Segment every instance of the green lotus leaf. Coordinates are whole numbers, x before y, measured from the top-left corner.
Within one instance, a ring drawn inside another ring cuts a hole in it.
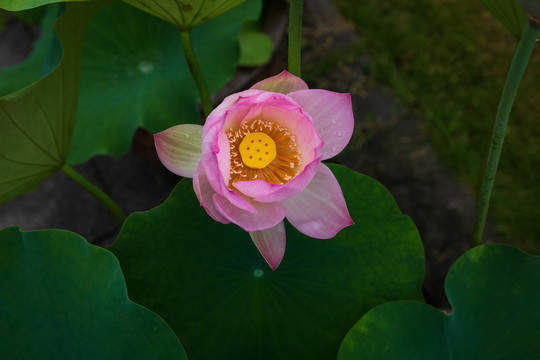
[[[40,80],[14,93],[0,97],[0,175],[0,204],[22,193],[33,190],[45,179],[61,167],[69,150],[77,108],[82,42],[87,22],[102,2],[69,4],[54,26],[64,52],[59,65]]]
[[[24,359],[80,359],[84,360],[111,359],[187,359],[180,343],[168,325],[154,313],[129,300],[119,263],[109,251],[89,244],[85,239],[71,232],[56,230],[21,232],[19,228],[11,227],[0,231],[0,358],[13,360]]]
[[[198,92],[183,56],[178,30],[171,25],[121,2],[117,2],[101,9],[89,24],[84,44],[79,103],[72,143],[66,162],[70,164],[82,163],[99,154],[117,156],[123,155],[129,150],[135,130],[141,125],[154,134],[179,123],[200,123],[200,114],[197,109],[199,99]],[[233,77],[240,57],[237,36],[245,20],[258,18],[261,8],[261,0],[248,0],[231,11],[191,31],[193,45],[201,67],[211,92],[215,92]],[[50,69],[62,52],[51,51],[52,28],[48,26],[55,16],[55,9],[48,9],[43,22],[42,36],[34,45],[34,51],[26,62],[5,70],[0,75],[0,95],[13,92],[41,78],[45,59]]]
[[[187,31],[211,19],[216,17],[241,4],[244,0],[122,0],[127,3],[157,17],[169,22],[183,31]]]
[[[81,163],[96,155],[121,156],[129,150],[135,132],[138,127],[146,127],[152,134],[181,123],[201,123],[201,118],[197,106],[199,95],[182,52],[179,32],[175,27],[121,2],[117,2],[99,11],[89,24],[87,37],[85,41],[79,105],[72,145],[67,160],[70,164]],[[244,20],[258,17],[261,9],[261,0],[248,0],[243,4],[224,15],[196,28],[191,32],[194,49],[211,93],[216,92],[233,77],[238,63],[239,53],[237,36]]]
[[[61,2],[74,2],[89,1],[87,0],[2,0],[0,3],[0,8],[11,11],[19,11],[38,7],[44,5]]]
[[[58,5],[53,5],[40,8],[44,10],[40,22],[42,31],[40,37],[33,44],[33,51],[22,63],[3,69],[0,75],[0,95],[6,95],[17,91],[41,79],[45,74],[43,74],[43,65],[47,56],[47,51],[56,34],[54,27],[59,12]]]
[[[250,31],[242,31],[239,35],[239,41],[241,54],[239,62],[239,65],[244,66],[261,66],[267,63],[271,59],[273,48],[273,44],[271,38],[263,32],[248,30]]]
[[[360,316],[374,306],[388,301],[400,299],[420,299],[424,270],[423,249],[416,228],[409,218],[401,213],[388,191],[374,180],[341,166],[330,165],[342,188],[352,217],[356,224],[344,229],[333,239],[322,240],[309,238],[287,225],[287,246],[284,259],[276,271],[272,271],[256,249],[248,234],[235,225],[224,225],[211,219],[198,202],[189,179],[182,179],[165,203],[150,211],[132,214],[125,223],[117,240],[110,249],[120,260],[132,298],[162,316],[178,335],[190,357],[198,359],[335,359],[341,340]]]
[[[360,319],[350,331],[341,345],[338,360],[368,359],[430,360],[471,359],[537,359],[540,353],[540,311],[538,307],[540,300],[540,257],[528,255],[514,248],[503,245],[483,245],[468,251],[450,269],[445,284],[448,297],[454,310],[448,315],[426,304],[405,301],[388,303],[374,308]]]

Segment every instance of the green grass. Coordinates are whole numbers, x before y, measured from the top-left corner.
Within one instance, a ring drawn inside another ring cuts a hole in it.
[[[499,98],[510,61],[517,41],[484,7],[480,1],[462,0],[334,0],[344,15],[356,23],[361,40],[355,48],[367,52],[371,58],[370,74],[374,80],[389,85],[397,96],[421,117],[434,147],[445,165],[452,171],[459,180],[475,190],[479,187]],[[540,253],[540,88],[540,46],[537,46],[517,96],[510,122],[491,204],[490,215],[494,220],[496,229],[504,241],[516,245],[529,252]]]

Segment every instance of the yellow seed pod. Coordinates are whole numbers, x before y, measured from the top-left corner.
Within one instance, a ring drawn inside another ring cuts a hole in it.
[[[246,166],[256,169],[262,169],[269,165],[276,157],[276,145],[273,139],[263,132],[256,132],[247,134],[239,145],[239,150],[242,160]]]

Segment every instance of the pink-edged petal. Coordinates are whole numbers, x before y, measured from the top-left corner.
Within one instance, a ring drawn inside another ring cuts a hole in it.
[[[309,89],[307,85],[301,78],[295,76],[284,70],[279,74],[261,81],[252,86],[250,89],[254,89],[285,94],[299,90]]]
[[[255,245],[270,267],[275,270],[281,262],[284,255],[286,243],[286,234],[283,220],[280,223],[273,227],[265,230],[253,231],[249,233]]]
[[[285,105],[279,104],[270,104],[262,107],[261,116],[264,120],[276,123],[288,130],[294,135],[296,144],[302,154],[302,160],[306,165],[318,157],[320,149],[323,147],[323,141],[317,132],[313,124],[311,117],[299,106],[289,99],[290,104]]]
[[[206,120],[205,124],[205,128],[210,128],[217,124],[223,124],[223,121],[226,114],[230,109],[235,107],[236,102],[240,99],[253,96],[262,92],[259,90],[254,90],[251,89],[230,95],[224,99],[222,103],[215,108],[209,115]]]
[[[312,180],[315,175],[320,164],[320,159],[317,159],[307,166],[306,166],[302,172],[286,184],[280,184],[268,183],[264,180],[244,181],[238,181],[232,185],[245,195],[250,197],[259,202],[280,202],[301,193]]]
[[[224,183],[228,184],[230,180],[230,165],[231,167],[230,145],[229,140],[225,132],[220,131],[215,138],[214,152],[217,160],[219,170]]]
[[[202,140],[203,126],[192,124],[182,124],[170,128],[164,131],[154,135],[155,146],[159,159],[167,169],[176,174],[185,177],[194,177],[197,166],[201,159]]]
[[[310,115],[314,126],[324,143],[320,152],[323,160],[330,158],[338,154],[343,150],[350,140],[354,129],[354,118],[353,114],[350,94],[345,94],[317,89],[299,90],[287,95],[300,105],[306,113]]]
[[[225,198],[217,193],[213,195],[214,203],[218,211],[222,214],[230,221],[236,224],[248,232],[270,228],[276,225],[284,219],[286,212],[285,207],[279,203],[260,203],[253,201],[252,204],[258,213],[252,213],[241,209],[233,205]]]
[[[228,188],[229,177],[231,175],[227,173],[225,179],[218,158],[222,159],[221,163],[225,168],[231,164],[222,160],[230,156],[228,143],[221,149],[219,144],[220,134],[219,136],[220,127],[220,123],[212,127],[208,127],[205,125],[203,133],[203,138],[201,164],[204,166],[210,186],[218,193],[225,197],[237,207],[256,214],[255,208],[245,199],[235,192]]]
[[[225,224],[228,224],[230,221],[219,212],[216,208],[213,201],[213,196],[215,193],[214,189],[211,187],[206,175],[204,171],[204,167],[200,164],[195,171],[195,175],[193,180],[193,184],[194,190],[199,201],[201,205],[211,217],[215,220]]]
[[[282,202],[287,209],[287,218],[293,226],[303,233],[313,238],[326,239],[334,237],[341,229],[350,225],[354,224],[349,214],[342,191],[337,180],[329,168],[325,165],[321,164],[318,169],[317,173],[310,184],[306,188],[303,192],[296,196]]]

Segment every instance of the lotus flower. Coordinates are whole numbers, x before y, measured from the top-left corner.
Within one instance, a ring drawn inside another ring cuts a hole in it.
[[[282,73],[257,83],[251,89],[228,96],[208,117],[204,126],[189,124],[175,126],[155,135],[157,154],[164,165],[175,174],[193,178],[194,189],[200,203],[212,218],[224,224],[231,222],[248,231],[257,248],[274,271],[284,256],[286,238],[284,224],[284,217],[299,231],[313,238],[325,239],[334,237],[341,229],[352,224],[342,191],[332,172],[321,160],[329,159],[342,151],[351,138],[354,124],[350,95],[317,89],[309,89],[303,80],[284,71]]]

